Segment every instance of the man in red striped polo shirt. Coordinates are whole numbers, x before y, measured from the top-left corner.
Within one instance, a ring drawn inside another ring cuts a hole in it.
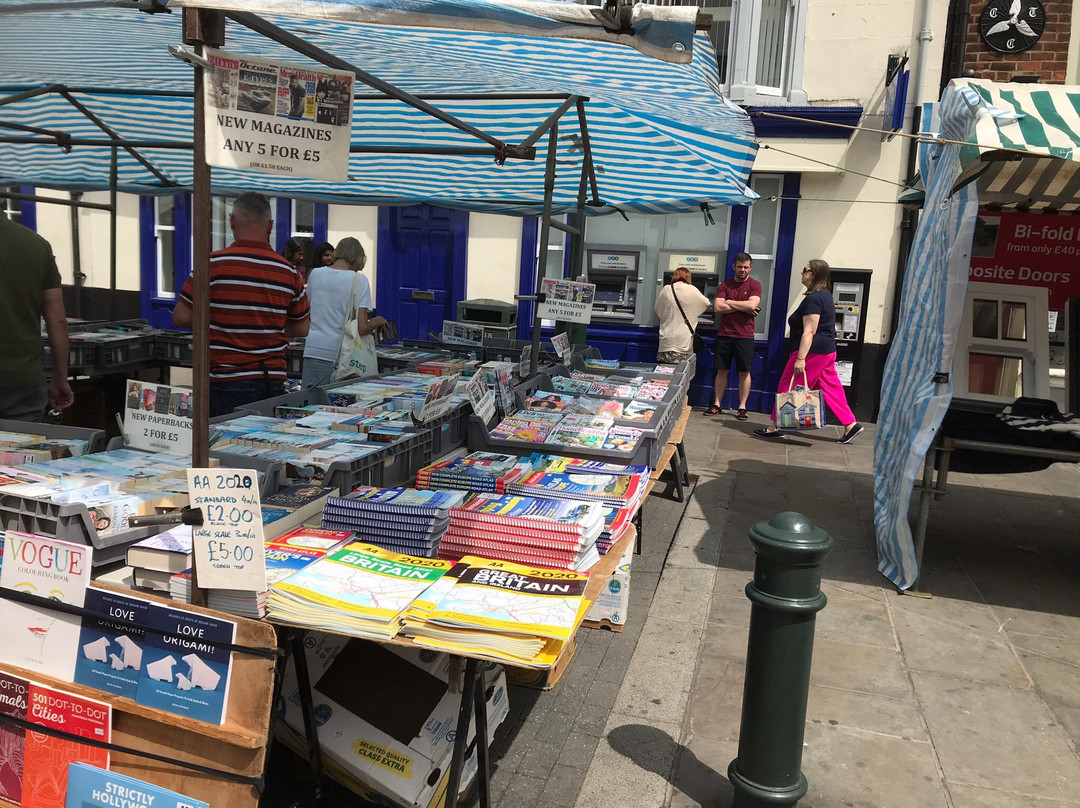
[[[289,338],[307,336],[310,323],[309,304],[302,279],[296,270],[270,247],[269,238],[273,225],[269,200],[260,193],[245,193],[234,200],[230,223],[235,241],[227,248],[210,254],[210,291],[209,328],[210,390],[209,413],[211,417],[232,412],[236,407],[283,393],[286,376],[286,350]],[[182,287],[173,315],[174,326],[192,328],[193,281],[190,275]]]

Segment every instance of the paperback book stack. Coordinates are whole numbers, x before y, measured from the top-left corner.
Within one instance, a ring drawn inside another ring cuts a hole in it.
[[[308,521],[318,522],[327,500],[336,490],[332,487],[325,487],[306,485],[298,485],[285,488],[262,499],[262,517],[265,539],[270,539],[288,532]]]
[[[505,486],[521,477],[531,469],[531,462],[513,455],[487,452],[474,452],[464,456],[440,461],[421,469],[417,474],[416,487],[420,489],[445,489],[478,492],[503,493]]]
[[[452,565],[445,561],[399,554],[363,542],[353,542],[331,553],[271,587],[268,599],[268,616],[279,622],[303,625],[373,639],[386,640],[395,636],[401,628],[403,614],[412,602],[449,570]]]
[[[171,576],[190,568],[192,556],[192,528],[186,525],[180,525],[131,545],[126,552],[126,564],[132,568],[133,583],[137,587],[160,593],[169,593]]]
[[[406,616],[403,632],[417,644],[455,653],[480,654],[513,664],[528,664],[540,667],[553,664],[585,614],[587,601],[583,598],[588,577],[573,571],[554,572],[547,569],[470,556],[465,556],[439,581],[421,595]]]
[[[339,531],[303,526],[294,529],[265,543],[264,549],[267,586],[280,582],[353,539],[356,535],[349,531]],[[266,614],[267,592],[215,588],[207,590],[207,606],[212,609],[253,618],[263,618]]]
[[[599,554],[606,554],[611,545],[621,537],[639,507],[649,481],[647,466],[644,471],[637,473],[615,474],[600,472],[583,473],[579,472],[564,473],[540,470],[534,472],[506,486],[507,493],[561,499],[602,502],[604,509],[604,519],[605,525],[597,542]]]
[[[524,496],[489,494],[477,494],[450,511],[450,522],[439,548],[438,557],[455,561],[468,554],[556,569],[587,570],[600,558],[596,543],[603,529],[603,505],[599,502],[546,499]]]
[[[390,488],[360,487],[345,496],[329,498],[324,510],[322,528],[353,531],[361,541],[396,552],[428,558],[435,557],[449,522],[449,510],[463,503],[466,493],[459,491],[420,490],[409,488]]]

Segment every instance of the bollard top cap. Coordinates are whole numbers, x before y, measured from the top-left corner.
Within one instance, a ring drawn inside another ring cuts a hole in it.
[[[795,512],[780,512],[767,522],[759,522],[750,529],[749,536],[758,554],[774,557],[779,556],[793,563],[821,563],[835,542],[827,532],[813,524],[805,515]]]

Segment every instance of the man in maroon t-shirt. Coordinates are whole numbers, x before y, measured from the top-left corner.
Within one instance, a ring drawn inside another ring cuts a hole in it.
[[[749,278],[752,267],[751,255],[739,252],[734,258],[733,265],[734,277],[723,281],[719,286],[714,304],[714,310],[720,317],[715,347],[716,375],[714,383],[713,405],[705,411],[704,415],[715,415],[721,412],[721,399],[733,359],[739,378],[739,403],[735,417],[739,420],[748,420],[747,401],[751,386],[751,369],[754,351],[754,320],[759,311],[762,289],[759,282]]]

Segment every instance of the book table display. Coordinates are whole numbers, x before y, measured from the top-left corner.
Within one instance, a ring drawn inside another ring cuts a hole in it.
[[[448,778],[444,808],[456,808],[471,723],[475,717],[476,727],[478,772],[477,777],[481,807],[490,806],[487,713],[484,691],[483,662],[507,664],[505,660],[480,653],[450,654],[460,660],[463,672],[454,742]],[[315,780],[315,797],[321,797],[324,769],[318,735],[311,681],[304,645],[305,626],[291,624],[279,624],[292,655],[296,673],[308,760]],[[594,603],[625,552],[635,539],[636,529],[631,525],[609,551],[589,571],[589,578],[583,597],[588,605]],[[562,666],[574,652],[573,634],[560,654],[550,665],[528,665],[512,666],[543,670]],[[415,648],[423,648],[407,637],[397,636],[388,640],[375,640],[363,636],[368,641]],[[326,628],[312,629],[329,634]],[[454,682],[449,684],[453,693]]]

